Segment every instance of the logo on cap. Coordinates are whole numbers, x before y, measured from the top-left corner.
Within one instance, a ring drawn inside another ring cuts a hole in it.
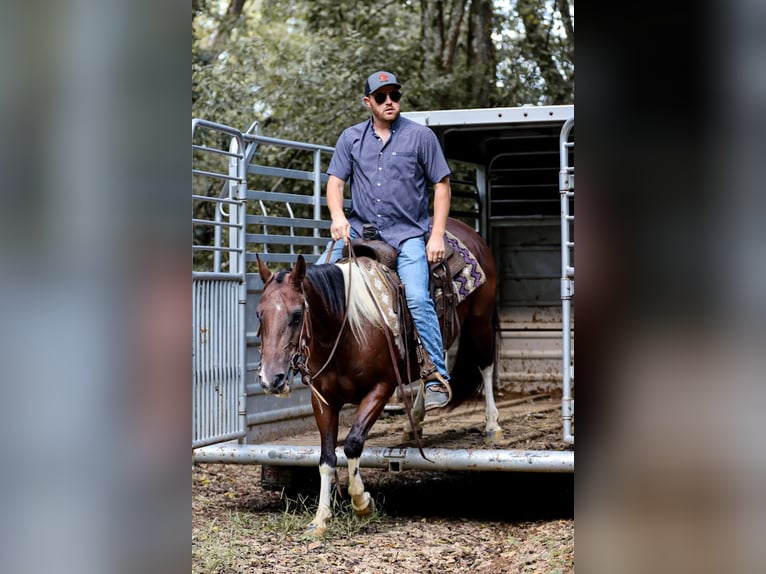
[[[379,80],[382,81],[386,81],[389,79],[387,74],[385,73],[380,73],[379,76]]]

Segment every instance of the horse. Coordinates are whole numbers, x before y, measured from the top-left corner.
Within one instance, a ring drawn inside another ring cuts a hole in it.
[[[369,432],[401,381],[417,380],[415,352],[404,343],[407,334],[402,332],[392,345],[396,317],[386,315],[370,286],[371,273],[392,273],[367,257],[350,258],[331,264],[308,265],[300,254],[293,268],[274,273],[256,256],[260,276],[264,285],[256,313],[259,324],[261,361],[256,377],[267,393],[285,396],[290,393],[291,373],[302,372],[302,381],[311,387],[313,412],[320,435],[320,497],[316,515],[307,527],[307,533],[315,537],[323,536],[331,516],[330,495],[337,464],[336,448],[341,408],[347,404],[359,405],[344,444],[349,481],[348,489],[353,510],[361,517],[374,510],[374,502],[361,479],[359,461]],[[453,395],[447,411],[477,396],[483,384],[486,403],[487,435],[501,434],[492,392],[497,324],[496,300],[497,280],[496,268],[488,245],[472,228],[458,220],[448,218],[447,233],[461,242],[460,249],[467,248],[483,270],[486,279],[459,303],[455,314],[458,327],[450,340],[445,341]],[[417,401],[421,406],[409,419],[416,424],[423,420],[422,399],[422,380]],[[406,330],[402,323],[398,331]]]

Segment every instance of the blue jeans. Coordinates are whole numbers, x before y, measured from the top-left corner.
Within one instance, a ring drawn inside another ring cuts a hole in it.
[[[437,370],[445,380],[450,381],[445,362],[442,337],[437,315],[429,291],[429,266],[427,261],[424,236],[410,238],[402,243],[397,260],[397,271],[404,288],[408,307],[422,343]],[[330,264],[341,258],[344,242],[340,239],[335,245],[330,258]],[[325,263],[331,241],[325,250],[316,263]],[[352,239],[359,238],[353,227],[350,234]]]

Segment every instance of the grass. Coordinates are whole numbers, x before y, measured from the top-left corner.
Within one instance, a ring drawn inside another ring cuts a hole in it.
[[[325,538],[335,539],[340,538],[350,538],[365,531],[370,525],[380,522],[386,518],[379,501],[375,501],[375,507],[371,513],[362,517],[357,516],[352,507],[350,499],[341,497],[336,488],[331,494],[331,508],[333,516],[327,522],[327,531]],[[299,532],[303,533],[306,527],[314,518],[318,504],[318,498],[299,494],[294,500],[283,495],[285,502],[285,508],[282,514],[278,530],[283,536],[294,535]]]
[[[238,467],[230,468],[210,467],[195,472],[192,502],[192,568],[193,574],[295,574],[320,571],[344,573],[379,572],[386,574],[401,572],[539,572],[571,574],[574,568],[573,524],[571,519],[488,521],[407,513],[402,519],[397,513],[397,500],[386,501],[383,491],[376,494],[376,510],[361,519],[354,514],[347,491],[334,489],[331,496],[332,518],[328,519],[326,537],[318,540],[307,536],[304,531],[317,512],[318,496],[315,491],[263,491],[255,487],[258,475],[253,472],[245,473]],[[420,501],[415,497],[412,502],[418,509]]]
[[[257,561],[259,552],[269,555],[269,548],[280,547],[294,547],[318,542],[305,533],[307,526],[315,515],[319,498],[298,494],[292,498],[281,494],[284,505],[282,512],[254,512],[246,510],[226,509],[221,516],[212,516],[192,530],[192,556],[193,572],[235,573],[249,571],[253,560]],[[366,531],[369,527],[386,519],[377,500],[375,509],[367,516],[359,517],[354,513],[349,499],[343,499],[335,489],[331,497],[332,518],[327,520],[327,532],[322,540],[336,543],[344,539],[349,540]],[[256,550],[252,545],[257,539]]]

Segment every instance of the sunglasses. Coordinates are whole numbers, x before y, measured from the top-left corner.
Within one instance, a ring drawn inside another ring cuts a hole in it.
[[[399,102],[402,96],[401,92],[397,91],[393,91],[389,93],[377,93],[373,96],[376,103],[380,105],[384,103],[389,96],[392,102]]]

